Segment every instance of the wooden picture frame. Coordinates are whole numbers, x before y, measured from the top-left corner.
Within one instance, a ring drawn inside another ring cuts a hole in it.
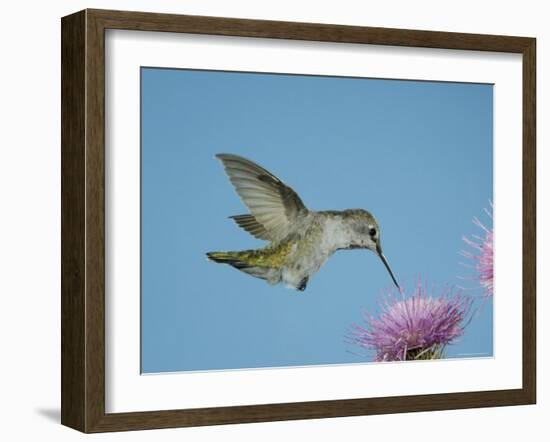
[[[535,149],[536,119],[536,42],[534,38],[302,23],[100,10],[85,10],[62,18],[62,332],[62,424],[84,432],[98,432],[316,418],[528,404],[536,403],[536,153]],[[105,75],[105,29],[116,29],[316,41],[517,53],[522,55],[523,73],[523,359],[523,385],[520,389],[322,401],[122,413],[105,413]]]

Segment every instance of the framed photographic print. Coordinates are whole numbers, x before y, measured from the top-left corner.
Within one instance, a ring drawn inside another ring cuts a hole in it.
[[[62,18],[62,423],[85,432],[96,432],[529,404],[536,399],[535,302],[536,273],[535,218],[535,40],[531,38],[98,10],[87,10]]]

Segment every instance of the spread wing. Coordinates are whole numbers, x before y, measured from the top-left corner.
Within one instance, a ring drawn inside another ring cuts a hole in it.
[[[219,154],[215,156],[221,160],[228,176],[240,197],[250,210],[251,215],[241,215],[233,217],[240,226],[256,237],[272,241],[281,239],[288,233],[288,229],[298,217],[307,214],[307,209],[296,192],[268,171],[255,163],[240,156],[229,154]]]

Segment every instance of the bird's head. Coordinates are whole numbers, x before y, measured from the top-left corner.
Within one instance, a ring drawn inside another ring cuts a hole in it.
[[[350,209],[343,212],[345,222],[348,226],[350,233],[350,248],[365,248],[370,250],[377,254],[384,264],[398,290],[401,289],[396,279],[382,250],[381,243],[381,232],[377,221],[371,213],[362,209]]]

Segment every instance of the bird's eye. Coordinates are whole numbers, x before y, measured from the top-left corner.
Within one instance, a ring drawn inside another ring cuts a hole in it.
[[[376,235],[376,229],[374,228],[370,228],[369,230],[369,234],[372,238],[373,237]]]

